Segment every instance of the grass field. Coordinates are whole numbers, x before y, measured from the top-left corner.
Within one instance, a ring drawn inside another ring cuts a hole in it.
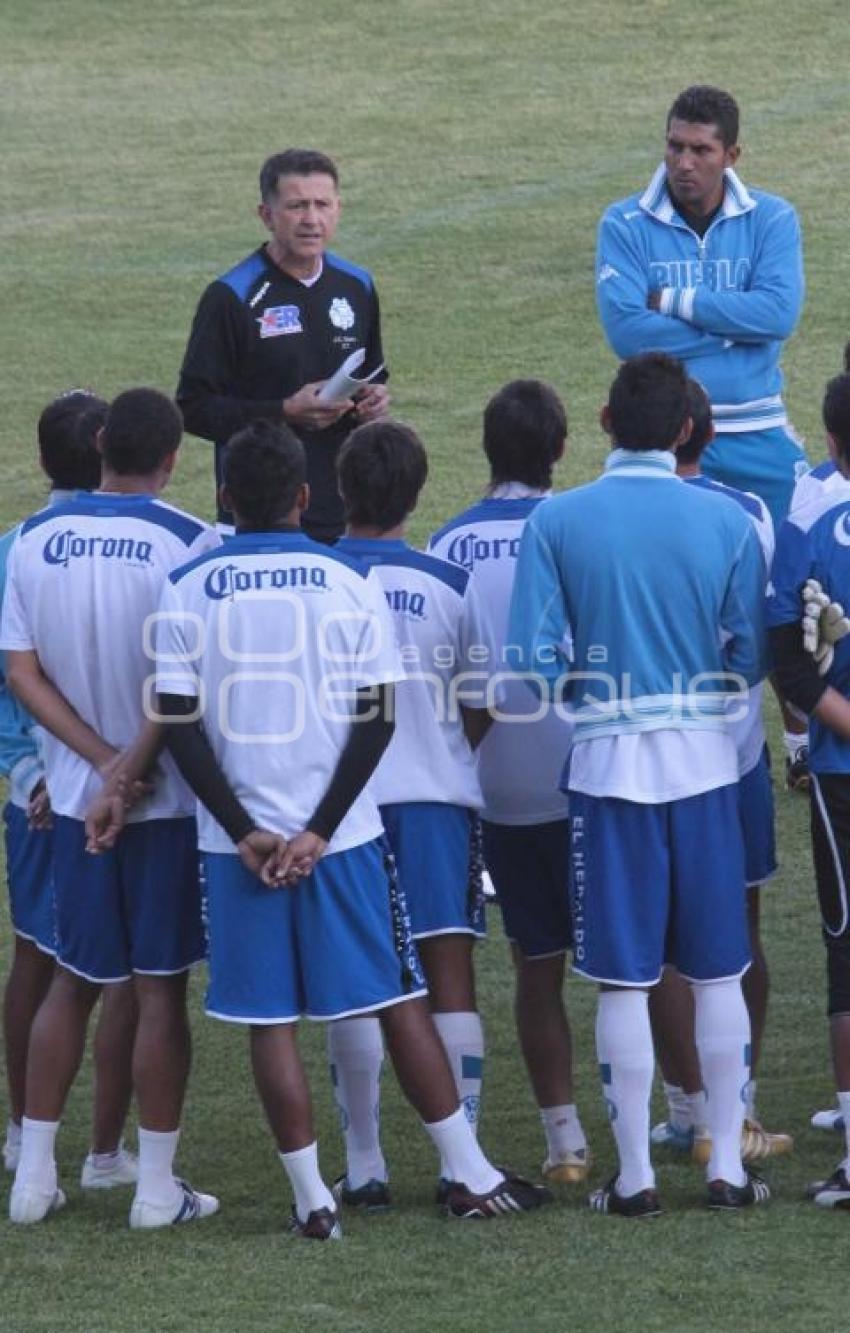
[[[805,316],[786,353],[789,407],[814,459],[820,459],[819,398],[850,329],[843,303],[849,273],[843,164],[850,149],[845,73],[846,5],[837,0],[727,1],[482,0],[476,7],[441,0],[244,2],[88,0],[0,0],[0,237],[1,520],[7,525],[37,505],[44,491],[34,466],[34,420],[48,398],[75,383],[109,394],[136,382],[173,389],[192,312],[203,285],[257,244],[256,171],[266,154],[293,142],[320,145],[340,161],[346,201],[338,248],[378,277],[397,413],[421,430],[432,455],[432,476],[413,534],[420,537],[478,492],[485,478],[477,439],[482,402],[507,378],[531,373],[552,380],[568,402],[572,440],[563,485],[594,475],[605,452],[595,418],[615,365],[595,321],[592,273],[595,224],[604,204],[644,184],[659,158],[666,106],[687,82],[725,84],[742,102],[745,181],[787,195],[801,210],[809,290]],[[766,895],[765,931],[774,973],[773,1005],[760,1085],[764,1120],[798,1135],[794,1158],[770,1170],[777,1201],[757,1216],[712,1217],[699,1209],[701,1181],[691,1168],[665,1160],[659,1175],[668,1216],[646,1227],[589,1216],[574,1197],[534,1217],[484,1228],[451,1226],[433,1216],[431,1151],[387,1077],[385,1139],[399,1207],[384,1219],[351,1221],[342,1246],[301,1246],[281,1234],[290,1200],[253,1096],[241,1035],[200,1018],[201,978],[194,985],[196,1054],[180,1165],[195,1182],[222,1194],[221,1216],[199,1228],[141,1238],[125,1229],[126,1198],[83,1198],[72,1182],[86,1147],[88,1071],[73,1092],[59,1154],[71,1206],[47,1227],[21,1231],[0,1220],[0,1330],[4,1333],[164,1333],[318,1329],[356,1331],[635,1329],[831,1330],[844,1326],[847,1224],[802,1202],[803,1183],[836,1165],[840,1145],[807,1128],[811,1109],[831,1102],[820,951],[803,800],[778,792],[783,873]],[[543,1142],[513,1042],[507,953],[496,921],[480,954],[481,998],[490,1043],[482,1137],[493,1155],[531,1173],[539,1170]],[[571,982],[581,1108],[603,1178],[614,1163],[592,1056],[592,990]],[[188,439],[170,499],[212,516],[209,446]],[[327,1175],[341,1159],[317,1031],[306,1032]],[[0,925],[0,955],[9,953],[6,916]]]

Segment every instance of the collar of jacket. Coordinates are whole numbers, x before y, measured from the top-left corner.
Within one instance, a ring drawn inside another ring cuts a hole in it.
[[[667,188],[667,174],[663,161],[656,170],[649,184],[639,200],[640,207],[658,221],[668,224],[675,224],[675,220],[680,218]],[[757,203],[735,172],[730,167],[724,170],[725,188],[719,216],[730,217],[740,216],[755,208]]]

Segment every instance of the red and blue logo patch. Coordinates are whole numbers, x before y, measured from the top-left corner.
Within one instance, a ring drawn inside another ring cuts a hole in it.
[[[303,331],[300,319],[300,309],[294,305],[283,305],[264,309],[259,321],[260,338],[266,338],[299,333]]]

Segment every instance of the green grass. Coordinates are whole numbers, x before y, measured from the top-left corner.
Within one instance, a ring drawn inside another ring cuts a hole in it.
[[[847,6],[838,0],[740,2],[485,0],[475,7],[442,0],[294,0],[289,3],[97,0],[0,0],[0,193],[0,373],[4,524],[35,508],[44,490],[34,465],[34,419],[50,396],[76,382],[109,394],[136,382],[173,389],[191,315],[203,285],[257,244],[256,171],[265,155],[289,143],[316,143],[339,159],[346,203],[338,248],[377,273],[397,413],[421,430],[432,456],[432,476],[413,530],[418,538],[475,495],[485,480],[478,439],[482,403],[506,378],[533,373],[551,380],[567,400],[572,436],[563,485],[593,476],[605,451],[595,418],[615,365],[595,321],[592,273],[596,219],[606,203],[644,184],[660,156],[665,109],[683,84],[704,80],[728,85],[743,104],[744,180],[790,196],[803,216],[808,282],[806,314],[786,353],[789,408],[815,459],[823,456],[818,409],[824,379],[837,370],[848,325],[842,298],[850,276],[841,170],[850,146],[843,65]],[[138,1238],[124,1227],[125,1198],[83,1198],[72,1185],[68,1212],[45,1227],[19,1232],[0,1221],[0,1329],[5,1333],[297,1330],[572,1329],[833,1329],[841,1325],[847,1260],[843,1222],[801,1202],[804,1181],[833,1167],[840,1146],[806,1128],[811,1109],[831,1101],[820,950],[803,800],[778,794],[783,874],[765,896],[765,929],[775,983],[761,1085],[765,1120],[798,1135],[795,1156],[769,1172],[778,1196],[772,1208],[752,1217],[709,1217],[698,1208],[702,1183],[689,1167],[665,1161],[659,1173],[668,1215],[656,1224],[631,1227],[585,1214],[574,1197],[536,1217],[480,1228],[449,1227],[432,1216],[433,1165],[427,1143],[387,1077],[385,1135],[399,1208],[389,1217],[350,1222],[344,1245],[310,1248],[281,1235],[289,1197],[252,1093],[241,1034],[197,1017],[196,1054],[181,1162],[189,1176],[223,1196],[221,1217],[179,1233]],[[509,965],[497,925],[478,957],[490,1050],[482,1137],[497,1159],[537,1171],[542,1139],[512,1038]],[[592,1056],[592,989],[571,982],[580,1104],[603,1177],[614,1163]],[[210,517],[213,509],[209,445],[187,439],[171,499]],[[337,1169],[340,1154],[317,1031],[306,1033],[327,1174]],[[64,1177],[70,1185],[87,1144],[88,1072],[74,1091],[59,1146]]]

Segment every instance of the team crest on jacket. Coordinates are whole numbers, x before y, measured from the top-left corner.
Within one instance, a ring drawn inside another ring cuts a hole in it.
[[[332,324],[337,328],[344,330],[350,329],[355,324],[355,314],[347,299],[343,297],[339,297],[332,300],[329,310],[329,316]]]
[[[294,305],[284,305],[273,307],[267,307],[258,320],[261,339],[299,333],[303,332],[299,308]]]

